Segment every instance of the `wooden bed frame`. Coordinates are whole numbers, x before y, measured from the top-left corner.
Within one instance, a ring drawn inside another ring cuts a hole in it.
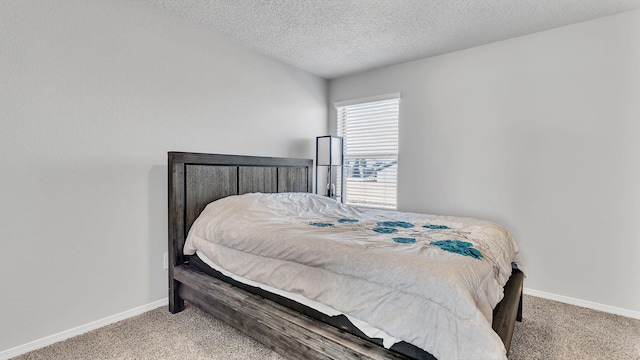
[[[174,313],[184,310],[184,300],[201,308],[286,357],[293,359],[407,359],[407,357],[386,349],[371,342],[309,317],[257,295],[252,294],[218,279],[189,268],[182,250],[190,226],[208,203],[227,196],[253,192],[312,192],[312,159],[279,158],[176,152],[170,152],[168,156],[169,196],[169,226],[168,247],[170,263],[169,272],[169,312]],[[494,311],[493,327],[503,341],[508,352],[515,322],[521,319],[523,274],[515,270],[505,288],[505,297]]]

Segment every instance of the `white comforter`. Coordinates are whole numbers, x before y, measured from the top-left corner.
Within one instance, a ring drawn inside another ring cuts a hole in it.
[[[321,303],[382,330],[391,336],[422,348],[440,359],[506,359],[504,345],[491,327],[492,310],[504,295],[502,289],[511,274],[511,264],[517,254],[517,246],[507,231],[493,223],[471,219],[353,208],[319,195],[300,193],[263,194],[256,193],[224,198],[208,205],[190,229],[183,253],[190,255],[199,251],[221,268],[249,280],[294,293]]]

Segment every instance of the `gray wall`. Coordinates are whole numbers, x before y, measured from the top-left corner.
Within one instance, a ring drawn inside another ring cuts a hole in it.
[[[329,85],[330,103],[400,91],[402,95],[400,110],[399,209],[404,210],[486,218],[505,225],[520,243],[522,256],[531,273],[524,286],[531,290],[612,307],[635,316],[640,315],[640,288],[638,284],[640,244],[640,100],[640,10],[431,58],[389,67],[331,81]],[[335,129],[335,111],[331,111],[330,125]]]
[[[167,282],[163,262],[167,239],[167,185],[166,152],[173,150],[273,156],[314,157],[314,137],[327,132],[327,86],[326,81],[231,43],[224,38],[145,4],[131,1],[0,1],[0,341],[1,351],[166,298]]]

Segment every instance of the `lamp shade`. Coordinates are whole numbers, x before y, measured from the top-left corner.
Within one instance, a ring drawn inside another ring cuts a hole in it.
[[[326,136],[321,136],[317,137],[317,165],[328,166],[341,166],[343,157],[343,144],[342,137],[328,135]]]

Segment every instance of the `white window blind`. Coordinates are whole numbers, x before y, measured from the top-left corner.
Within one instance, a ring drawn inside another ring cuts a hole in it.
[[[399,107],[399,95],[390,99],[378,100],[344,105],[336,104],[337,114],[338,136],[344,137],[344,172],[342,177],[345,187],[344,202],[349,205],[382,208],[395,210],[397,206],[398,135]]]

